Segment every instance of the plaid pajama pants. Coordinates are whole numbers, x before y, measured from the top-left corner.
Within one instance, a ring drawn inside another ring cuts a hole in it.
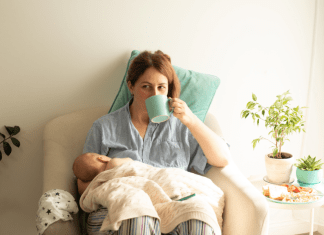
[[[90,214],[87,221],[87,231],[89,235],[159,235],[161,234],[159,222],[156,218],[145,216],[134,218],[123,221],[118,231],[111,231],[101,232],[99,231],[104,218],[107,214],[107,208],[101,208],[95,212]],[[167,235],[215,235],[214,230],[207,224],[201,221],[197,220],[190,220],[179,224],[175,229]]]

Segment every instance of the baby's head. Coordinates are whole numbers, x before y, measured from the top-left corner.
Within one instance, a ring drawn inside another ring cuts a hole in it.
[[[85,182],[90,181],[101,172],[107,169],[108,162],[110,161],[110,158],[106,156],[97,154],[95,153],[86,153],[77,157],[74,162],[73,167],[73,171],[75,176],[79,179]]]

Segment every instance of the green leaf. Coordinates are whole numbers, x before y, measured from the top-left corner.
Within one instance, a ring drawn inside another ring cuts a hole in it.
[[[277,109],[281,109],[282,108],[282,104],[278,102],[276,102],[275,106]]]
[[[277,155],[278,151],[277,147],[276,149],[275,147],[273,150],[273,157],[275,157]]]
[[[262,110],[262,114],[264,117],[265,111],[265,110]]]
[[[306,157],[296,160],[300,163],[295,166],[299,168],[299,169],[311,171],[319,169],[321,169],[321,167],[324,163],[320,163],[321,159],[320,159],[316,161],[316,157],[312,158],[309,154],[307,158]]]
[[[12,134],[14,130],[14,128],[13,127],[5,126],[6,129],[10,136],[11,134],[12,136]]]
[[[249,113],[249,111],[247,110],[243,110],[241,113],[241,118],[246,118],[246,117]]]
[[[290,94],[289,90],[285,92],[282,94],[284,96]]]
[[[9,126],[5,126],[6,129],[10,136],[11,135],[15,135],[19,133],[20,131],[20,127],[18,126],[11,127]]]
[[[19,133],[20,131],[20,127],[18,126],[14,126],[12,135],[15,135]]]
[[[321,161],[321,159],[317,160],[314,164],[316,165],[320,163]],[[315,158],[316,158],[316,157],[315,156]],[[323,164],[323,163],[322,162],[322,164]]]
[[[261,111],[262,110],[262,106],[260,105],[258,105],[259,110],[257,111]]]
[[[252,98],[255,102],[257,99],[256,95],[252,93]]]
[[[285,100],[287,100],[287,102],[294,100],[291,98],[293,97],[288,96],[290,97],[286,97]]]
[[[257,103],[249,102],[248,109],[253,110],[256,104]]]
[[[1,133],[0,132],[0,136],[2,136],[5,140],[5,135]]]
[[[17,147],[20,147],[20,143],[19,140],[15,139],[17,138],[12,137],[11,140],[13,144]]]
[[[3,144],[4,151],[7,156],[9,156],[11,154],[12,150],[12,149],[9,143],[4,141]]]
[[[257,125],[259,125],[259,119],[257,119]]]
[[[255,139],[252,141],[253,145],[253,150],[255,148],[257,143],[262,139],[258,138],[256,139]]]

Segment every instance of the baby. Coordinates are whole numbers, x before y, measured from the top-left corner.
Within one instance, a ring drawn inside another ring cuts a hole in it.
[[[87,187],[94,178],[100,173],[106,170],[108,170],[120,165],[125,164],[123,163],[130,161],[134,161],[130,158],[114,158],[112,159],[109,157],[95,153],[86,153],[81,155],[76,158],[73,164],[73,170],[74,174],[77,178],[78,191],[80,195],[85,191]]]

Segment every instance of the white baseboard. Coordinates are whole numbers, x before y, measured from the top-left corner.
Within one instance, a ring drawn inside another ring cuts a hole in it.
[[[309,233],[310,231],[310,223],[306,222],[295,221],[293,222],[287,222],[281,223],[275,226],[270,226],[269,231],[269,235],[292,235],[304,233]],[[313,232],[318,231],[318,225],[314,225]]]
[[[317,231],[322,234],[324,234],[324,226],[318,225]]]
[[[278,209],[270,208],[270,220],[269,231],[269,235],[292,235],[304,233],[309,233],[310,231],[310,222],[303,220],[294,218],[291,210],[282,210]],[[313,228],[314,232],[318,230],[318,225],[315,224]]]

